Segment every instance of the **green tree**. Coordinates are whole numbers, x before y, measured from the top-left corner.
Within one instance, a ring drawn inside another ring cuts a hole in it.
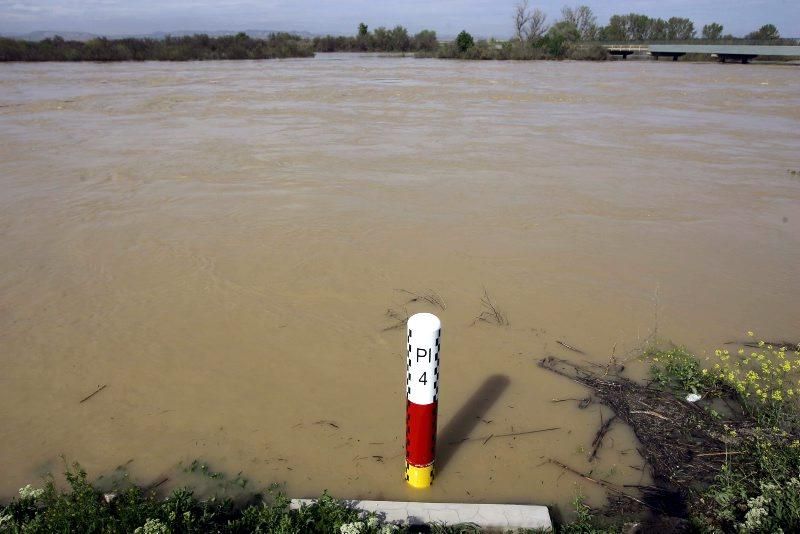
[[[458,35],[456,39],[456,46],[460,52],[465,52],[474,46],[474,40],[472,36],[466,30],[462,30]]]
[[[672,17],[667,22],[667,38],[671,40],[688,40],[694,38],[696,33],[695,31],[693,22],[688,18]]]
[[[389,32],[389,49],[393,51],[408,51],[411,47],[411,40],[406,29],[402,26],[398,25]]]
[[[438,39],[435,31],[429,30],[422,30],[413,37],[412,42],[412,46],[414,50],[435,51],[438,47]]]
[[[630,13],[627,17],[627,36],[628,40],[639,41],[643,41],[647,40],[649,35],[652,24],[652,19],[645,15],[633,13]]]
[[[646,36],[646,40],[663,40],[667,39],[667,33],[668,23],[664,19],[658,18],[656,19],[650,19],[649,24],[648,30]]]
[[[610,18],[608,26],[601,28],[599,38],[604,41],[624,41],[628,39],[627,30],[627,24],[626,17],[621,15],[614,15]]]
[[[358,36],[360,37],[364,37],[368,35],[369,34],[368,27],[365,23],[361,22],[358,27]]]
[[[581,40],[581,34],[575,23],[563,20],[554,24],[549,30],[547,34],[551,39],[559,40],[562,42],[575,42]]]
[[[384,27],[383,26],[376,28],[373,32],[373,46],[375,50],[389,50],[390,42],[390,32]]]
[[[597,34],[597,27],[596,18],[590,7],[583,5],[573,8],[565,6],[561,9],[562,16],[562,21],[572,23],[578,30],[582,40],[592,40],[596,38]]]
[[[708,24],[704,25],[702,29],[702,35],[703,39],[710,40],[717,40],[721,37],[723,30],[723,26],[715,22]]]
[[[762,26],[758,31],[752,32],[746,36],[747,39],[756,40],[775,40],[780,38],[779,33],[775,25],[771,24],[767,24]]]

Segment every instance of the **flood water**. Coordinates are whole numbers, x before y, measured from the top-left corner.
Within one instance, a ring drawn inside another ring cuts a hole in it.
[[[587,460],[601,416],[597,404],[580,411],[574,401],[551,403],[552,399],[584,397],[584,389],[535,365],[546,354],[599,363],[634,353],[653,333],[704,354],[752,329],[764,337],[789,338],[798,334],[800,290],[800,179],[786,171],[800,168],[800,72],[797,67],[649,62],[465,62],[328,54],[308,60],[121,64],[2,64],[0,73],[0,497],[63,467],[60,454],[98,476],[128,462],[131,477],[145,485],[169,475],[165,488],[182,483],[177,465],[201,458],[215,470],[249,476],[251,489],[279,481],[293,497],[317,496],[325,489],[340,498],[568,504],[580,483],[593,506],[604,502],[598,489],[546,462],[549,457],[621,484],[646,481],[631,431],[613,426],[594,465]],[[391,308],[397,315],[431,310],[443,319],[439,416],[441,470],[431,490],[413,491],[404,484],[405,333],[386,313]],[[508,327],[476,322],[484,290],[509,319]],[[436,292],[447,303],[444,311],[399,291]],[[514,437],[485,437],[552,427],[558,430]],[[80,404],[103,383],[106,389]]]

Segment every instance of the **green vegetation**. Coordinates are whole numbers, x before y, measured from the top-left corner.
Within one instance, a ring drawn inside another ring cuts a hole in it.
[[[723,30],[723,26],[715,22],[708,24],[703,26],[702,31],[702,37],[704,40],[715,41],[721,38]]]
[[[746,39],[771,41],[778,40],[780,37],[779,33],[775,25],[771,24],[766,24],[757,30],[751,33],[746,36]]]
[[[174,61],[238,59],[265,59],[295,57],[309,57],[314,55],[312,44],[298,36],[285,33],[274,34],[265,39],[254,39],[243,33],[232,36],[212,37],[205,35],[197,35],[182,37],[167,37],[163,40],[130,38],[120,39],[97,38],[86,42],[67,41],[58,36],[37,42],[0,38],[0,61],[136,61],[151,60]]]
[[[466,52],[471,49],[474,45],[474,40],[472,36],[466,30],[462,30],[459,34],[456,39],[456,49],[462,53]]]
[[[708,404],[704,407],[722,424],[722,435],[716,436],[725,446],[723,461],[716,477],[710,485],[695,489],[687,500],[690,520],[698,531],[745,532],[762,532],[797,531],[800,526],[800,412],[797,401],[800,385],[800,346],[786,342],[756,341],[752,332],[747,332],[753,341],[745,341],[734,354],[728,349],[719,349],[703,363],[682,348],[650,352],[648,356],[652,362],[651,373],[656,383],[675,392],[681,398],[688,392],[699,393]],[[715,400],[723,401],[720,406],[711,404]]]
[[[160,534],[213,532],[222,533],[253,533],[257,532],[281,534],[300,533],[384,534],[408,531],[405,527],[387,524],[374,515],[362,513],[325,494],[312,505],[296,510],[289,509],[289,499],[280,493],[270,492],[267,497],[256,495],[243,503],[227,498],[198,499],[190,489],[177,489],[164,499],[157,498],[153,492],[134,487],[104,493],[88,481],[86,472],[77,464],[65,472],[69,490],[60,492],[51,478],[41,489],[29,486],[19,489],[19,495],[5,507],[0,506],[0,534],[69,532],[113,534],[117,533]],[[479,531],[472,525],[430,525],[433,532],[449,533]]]
[[[330,35],[313,38],[312,43],[314,50],[318,52],[408,52],[431,51],[436,50],[438,43],[436,32],[431,30],[423,30],[411,37],[405,27],[399,25],[391,29],[380,27],[371,32],[366,24],[360,22],[356,36],[334,36]]]

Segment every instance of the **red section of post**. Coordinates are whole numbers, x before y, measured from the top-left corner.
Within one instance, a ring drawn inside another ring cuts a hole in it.
[[[425,405],[419,405],[407,400],[406,450],[406,461],[411,465],[417,467],[427,466],[434,461],[435,453],[435,444],[437,420],[437,402]]]

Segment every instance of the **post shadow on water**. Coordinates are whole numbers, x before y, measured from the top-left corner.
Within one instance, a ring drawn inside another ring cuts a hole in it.
[[[438,434],[437,439],[437,450],[435,462],[437,472],[441,472],[447,465],[464,439],[468,438],[490,409],[497,401],[511,383],[507,375],[496,374],[487,378],[483,383],[461,407]]]

